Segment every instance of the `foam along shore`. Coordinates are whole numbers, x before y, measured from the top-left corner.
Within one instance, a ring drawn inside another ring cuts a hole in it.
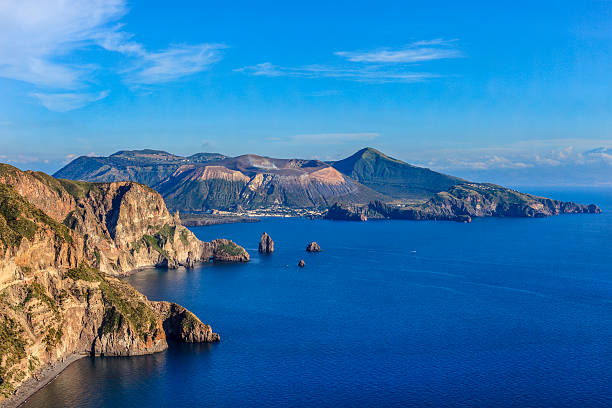
[[[85,357],[90,357],[90,354],[84,354],[74,353],[52,364],[49,364],[38,372],[36,377],[33,377],[27,380],[18,387],[13,395],[5,400],[0,402],[0,408],[17,408],[23,404],[32,396],[37,392],[45,387],[61,374],[65,369],[73,363]]]

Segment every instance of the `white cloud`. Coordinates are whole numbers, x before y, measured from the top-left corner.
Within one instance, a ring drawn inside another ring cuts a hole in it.
[[[432,40],[430,41],[421,41],[410,44],[400,49],[393,49],[385,48],[369,51],[354,51],[350,52],[344,51],[335,52],[336,55],[343,57],[352,62],[381,63],[417,63],[427,61],[443,59],[458,58],[464,56],[460,51],[453,47],[454,41]]]
[[[61,62],[61,58],[75,50],[90,44],[92,39],[108,29],[107,24],[118,19],[126,13],[125,0],[66,1],[62,0],[5,0],[0,3],[0,76],[23,81],[41,86],[69,88],[81,85],[89,70],[81,66]]]
[[[51,110],[66,111],[100,99],[101,93],[82,90],[92,86],[90,79],[94,73],[102,68],[85,61],[74,62],[70,57],[73,52],[99,47],[105,51],[125,54],[127,66],[114,69],[130,83],[151,84],[173,81],[204,70],[220,59],[219,49],[224,47],[216,44],[174,45],[162,51],[148,51],[145,46],[133,40],[133,35],[124,31],[119,21],[128,11],[126,0],[0,0],[0,77],[23,81],[44,89],[33,93]]]
[[[43,93],[37,92],[32,94],[40,101],[43,106],[52,111],[61,112],[65,112],[83,107],[84,106],[93,102],[101,100],[108,96],[109,92],[108,90],[97,93]]]
[[[598,159],[609,163],[612,164],[612,148],[598,147],[600,148],[593,149],[584,153],[584,157],[591,159]]]
[[[276,66],[269,62],[266,62],[258,64],[252,66],[248,66],[236,69],[233,71],[239,72],[243,72],[248,73],[255,76],[267,76],[271,77],[284,75],[283,69]]]
[[[202,44],[193,46],[185,45],[174,46],[164,51],[153,53],[147,53],[143,55],[140,62],[134,70],[128,75],[127,79],[129,82],[143,84],[153,84],[173,81],[185,76],[197,73],[206,69],[212,64],[219,61],[221,57],[218,51],[226,46],[218,44]]]
[[[402,82],[407,83],[420,82],[428,79],[441,77],[437,74],[428,72],[416,72],[406,69],[406,65],[439,59],[458,58],[464,55],[454,47],[455,41],[448,41],[438,40],[421,41],[410,44],[401,49],[395,50],[385,48],[372,51],[357,51],[351,52],[343,51],[335,52],[336,56],[342,57],[348,61],[338,65],[309,65],[293,67],[278,66],[270,62],[265,62],[250,66],[246,66],[234,70],[255,76],[276,77],[284,76],[289,77],[316,78],[334,78],[364,82],[379,83]]]
[[[480,170],[542,168],[556,168],[564,166],[612,165],[612,148],[601,147],[585,151],[578,151],[576,147],[571,145],[551,148],[551,145],[577,141],[560,139],[528,142],[520,142],[505,146],[473,149],[437,150],[431,153],[433,157],[427,161],[427,165],[438,169],[451,171],[464,169],[473,170]],[[583,139],[580,143],[583,147],[587,141]],[[593,144],[597,141],[588,141]]]
[[[341,67],[321,65],[313,65],[297,67],[282,67],[274,65],[268,61],[257,65],[240,68],[234,71],[245,73],[256,76],[276,77],[281,76],[311,78],[334,78],[365,82],[383,83],[392,82],[418,82],[440,76],[435,74],[422,72],[413,72],[384,68],[379,66],[353,67]]]

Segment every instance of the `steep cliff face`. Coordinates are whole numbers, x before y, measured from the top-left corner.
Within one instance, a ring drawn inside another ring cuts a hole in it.
[[[213,256],[215,246],[198,240],[189,230],[181,225],[178,216],[169,213],[161,197],[148,187],[133,183],[124,182],[120,183],[99,184],[92,187],[85,197],[79,200],[75,209],[66,217],[65,224],[84,235],[87,242],[88,256],[96,267],[105,272],[118,275],[140,267],[155,265],[173,268],[180,266],[192,267],[196,262],[206,262]]]
[[[181,225],[178,214],[170,215],[161,196],[151,188],[133,182],[93,183],[55,179],[43,173],[23,172],[6,164],[0,167],[0,182],[10,186],[31,203],[51,216],[54,221],[64,224],[78,233],[83,240],[83,255],[89,263],[104,272],[115,275],[125,274],[135,269],[148,266],[160,266],[174,268],[181,266],[192,267],[195,263],[223,257],[217,250],[225,247],[218,242],[201,242],[186,228]],[[238,246],[239,252],[233,260],[248,261],[248,253]]]

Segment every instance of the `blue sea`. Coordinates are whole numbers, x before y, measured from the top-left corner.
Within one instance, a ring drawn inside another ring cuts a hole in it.
[[[531,188],[529,192],[585,203],[596,202],[605,212],[599,215],[567,215],[541,219],[476,219],[470,224],[448,222],[370,221],[365,223],[298,219],[267,219],[257,223],[192,228],[199,239],[229,238],[249,249],[252,262],[240,265],[203,265],[192,270],[150,269],[131,276],[127,280],[151,299],[176,301],[190,309],[222,336],[220,344],[171,344],[168,351],[150,356],[126,358],[87,358],[74,363],[53,382],[30,399],[26,407],[339,407],[612,407],[612,190],[591,189],[552,191]],[[274,238],[276,253],[266,256],[257,254],[257,241],[264,230]],[[309,241],[318,241],[324,252],[311,255],[304,250]],[[301,258],[307,263],[303,269],[296,266]]]

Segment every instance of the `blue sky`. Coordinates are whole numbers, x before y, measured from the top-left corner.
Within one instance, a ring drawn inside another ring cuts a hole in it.
[[[202,151],[215,151],[232,155],[254,153],[280,157],[341,158],[364,146],[372,146],[401,159],[459,175],[512,182],[542,169],[558,175],[562,173],[594,183],[606,183],[612,164],[612,120],[612,1],[486,1],[458,2],[360,1],[260,2],[134,1],[9,0],[0,3],[0,159],[21,167],[54,171],[76,155],[106,155],[122,149],[157,148],[184,155]]]

